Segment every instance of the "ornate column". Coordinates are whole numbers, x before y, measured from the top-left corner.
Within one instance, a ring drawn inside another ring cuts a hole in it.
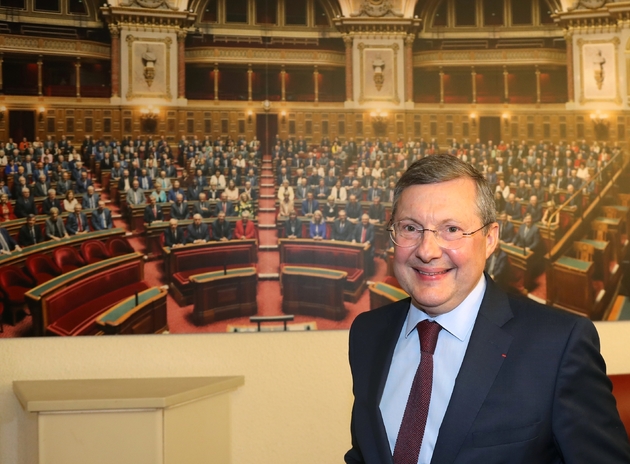
[[[319,77],[318,66],[316,65],[315,64],[313,76],[314,78],[314,101],[317,102],[319,101]]]
[[[574,70],[573,43],[572,39],[573,35],[569,29],[565,35],[565,40],[567,48],[566,52],[567,66],[567,82],[568,98],[568,102],[574,102],[575,98],[574,79]]]
[[[114,98],[120,97],[120,30],[117,24],[109,24],[109,28],[111,37],[111,96]]]
[[[219,74],[218,63],[215,63],[214,66],[213,74],[214,94],[214,100],[217,101],[219,100]]]
[[[472,67],[471,78],[472,76],[472,102],[473,104],[477,102],[477,95],[476,80],[476,76],[477,74],[474,67]]]
[[[285,77],[286,79],[286,72],[283,64],[280,75],[281,79],[281,101],[286,101],[286,82]]]
[[[504,103],[508,103],[509,101],[509,74],[506,66],[503,66],[504,87]]]
[[[406,63],[405,68],[405,102],[413,102],[414,93],[413,90],[413,45],[415,38],[415,34],[409,34],[405,39],[405,59]]]
[[[247,73],[248,75],[248,101],[251,102],[252,100],[252,81],[253,73],[251,64],[249,64]]]
[[[353,54],[352,50],[353,44],[353,38],[347,35],[344,35],[343,38],[345,45],[345,58],[346,90],[346,101],[350,102],[354,100],[353,91]]]
[[[42,55],[40,55],[39,54],[37,63],[38,81],[38,95],[41,96],[43,95],[43,87],[42,74],[42,70],[43,64]]]
[[[541,92],[540,71],[538,66],[537,64],[535,68],[537,70],[535,71],[536,77],[536,90],[537,94],[536,101],[537,104],[540,104],[541,100]]]
[[[185,30],[180,30],[177,32],[178,50],[178,98],[182,99],[186,99],[186,86],[185,57],[185,40],[187,33]]]
[[[76,97],[79,98],[81,97],[81,83],[80,79],[81,59],[80,57],[77,57],[77,61],[75,63],[76,86]]]
[[[3,92],[3,82],[2,77],[3,59],[3,53],[0,53],[0,94],[4,93]]]
[[[440,104],[443,104],[444,102],[444,75],[445,75],[442,67],[440,67],[439,75],[440,83]]]

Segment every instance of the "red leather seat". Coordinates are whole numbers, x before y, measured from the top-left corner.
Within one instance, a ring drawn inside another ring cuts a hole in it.
[[[25,262],[25,266],[29,274],[35,281],[36,285],[39,285],[48,281],[58,276],[62,273],[60,268],[56,265],[52,259],[46,255],[40,254],[36,254],[27,258]]]
[[[616,375],[609,375],[613,385],[613,389],[612,392],[617,402],[617,408],[627,433],[630,434],[630,374],[620,374]]]
[[[86,264],[91,264],[107,259],[111,257],[104,243],[97,240],[84,242],[81,246],[81,254]]]
[[[110,257],[114,257],[131,253],[135,251],[126,239],[119,237],[111,237],[106,243],[106,247],[110,255]]]
[[[62,273],[70,272],[85,265],[85,262],[75,248],[68,246],[57,248],[53,251],[53,260]]]
[[[26,302],[24,294],[34,287],[34,283],[18,266],[7,266],[0,269],[0,287],[5,295],[5,303],[12,311],[12,324],[15,325],[16,321],[16,315],[18,311],[23,310]]]

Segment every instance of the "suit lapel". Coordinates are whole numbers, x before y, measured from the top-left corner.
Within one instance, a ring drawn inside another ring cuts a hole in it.
[[[386,431],[379,406],[387,379],[394,351],[396,345],[410,306],[410,300],[409,298],[396,303],[391,311],[392,316],[387,329],[377,356],[374,360],[374,364],[371,377],[369,382],[368,397],[368,401],[371,406],[369,409],[371,415],[370,422],[374,428],[373,434],[377,442],[377,447],[380,453],[381,462],[385,464],[389,464],[393,463]]]
[[[462,365],[456,380],[453,392],[438,434],[438,438],[431,462],[435,464],[446,464],[454,462],[465,439],[501,367],[513,338],[502,329],[503,325],[513,317],[506,294],[497,288],[492,280],[486,277],[487,287]]]

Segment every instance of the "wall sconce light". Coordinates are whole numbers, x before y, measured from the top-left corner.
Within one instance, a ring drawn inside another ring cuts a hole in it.
[[[374,129],[375,135],[379,136],[386,135],[387,131],[387,125],[389,116],[388,112],[383,111],[379,110],[370,112],[371,123]]]
[[[471,113],[470,116],[471,122],[473,127],[476,127],[477,119],[477,114],[475,113]]]
[[[284,124],[286,123],[286,111],[282,111],[281,114],[281,123]]]
[[[43,121],[44,120],[44,116],[45,112],[46,111],[44,107],[39,107],[38,110],[38,115],[39,121]]]
[[[0,120],[3,120],[7,109],[6,106],[0,106]]]
[[[247,121],[250,125],[252,123],[253,117],[253,111],[251,110],[249,110],[247,114]]]
[[[503,113],[502,116],[502,117],[506,130],[509,126],[509,119],[510,117],[508,113]]]
[[[595,126],[597,126],[608,125],[608,121],[609,115],[606,113],[602,113],[598,110],[594,113],[590,113],[590,118]]]
[[[149,120],[154,120],[158,119],[160,111],[152,106],[147,106],[149,107],[143,108],[140,110],[141,116],[142,119]]]

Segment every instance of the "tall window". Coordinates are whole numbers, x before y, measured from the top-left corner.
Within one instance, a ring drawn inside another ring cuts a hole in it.
[[[433,22],[433,26],[447,26],[447,10],[448,2],[445,0],[443,0],[436,10]],[[415,8],[421,7],[421,2],[420,5]]]
[[[540,20],[541,24],[553,24],[554,22],[552,16],[553,12],[546,0],[539,0]]]
[[[476,2],[469,0],[455,0],[455,14],[456,26],[476,26]]]
[[[87,10],[86,8],[85,1],[83,0],[69,0],[68,7],[68,12],[72,14],[83,14],[83,15],[87,14]]]
[[[256,0],[255,4],[256,10],[256,24],[277,24],[277,0]]]
[[[248,0],[230,0],[225,2],[226,22],[230,23],[247,23],[248,19],[247,16],[248,4]]]
[[[511,19],[513,25],[532,25],[532,0],[511,0]]]
[[[307,25],[307,4],[306,0],[285,0],[285,23],[288,25]]]
[[[0,0],[0,6],[3,7],[25,9],[25,0]]]
[[[484,0],[484,9],[483,7],[484,15],[484,26],[500,26],[504,25],[504,0]]]
[[[60,4],[59,0],[35,0],[35,10],[43,11],[56,12],[60,12]]]
[[[202,13],[202,22],[215,23],[218,21],[218,0],[208,0],[204,9]]]
[[[331,26],[327,15],[319,0],[316,0],[314,3],[315,26]]]

